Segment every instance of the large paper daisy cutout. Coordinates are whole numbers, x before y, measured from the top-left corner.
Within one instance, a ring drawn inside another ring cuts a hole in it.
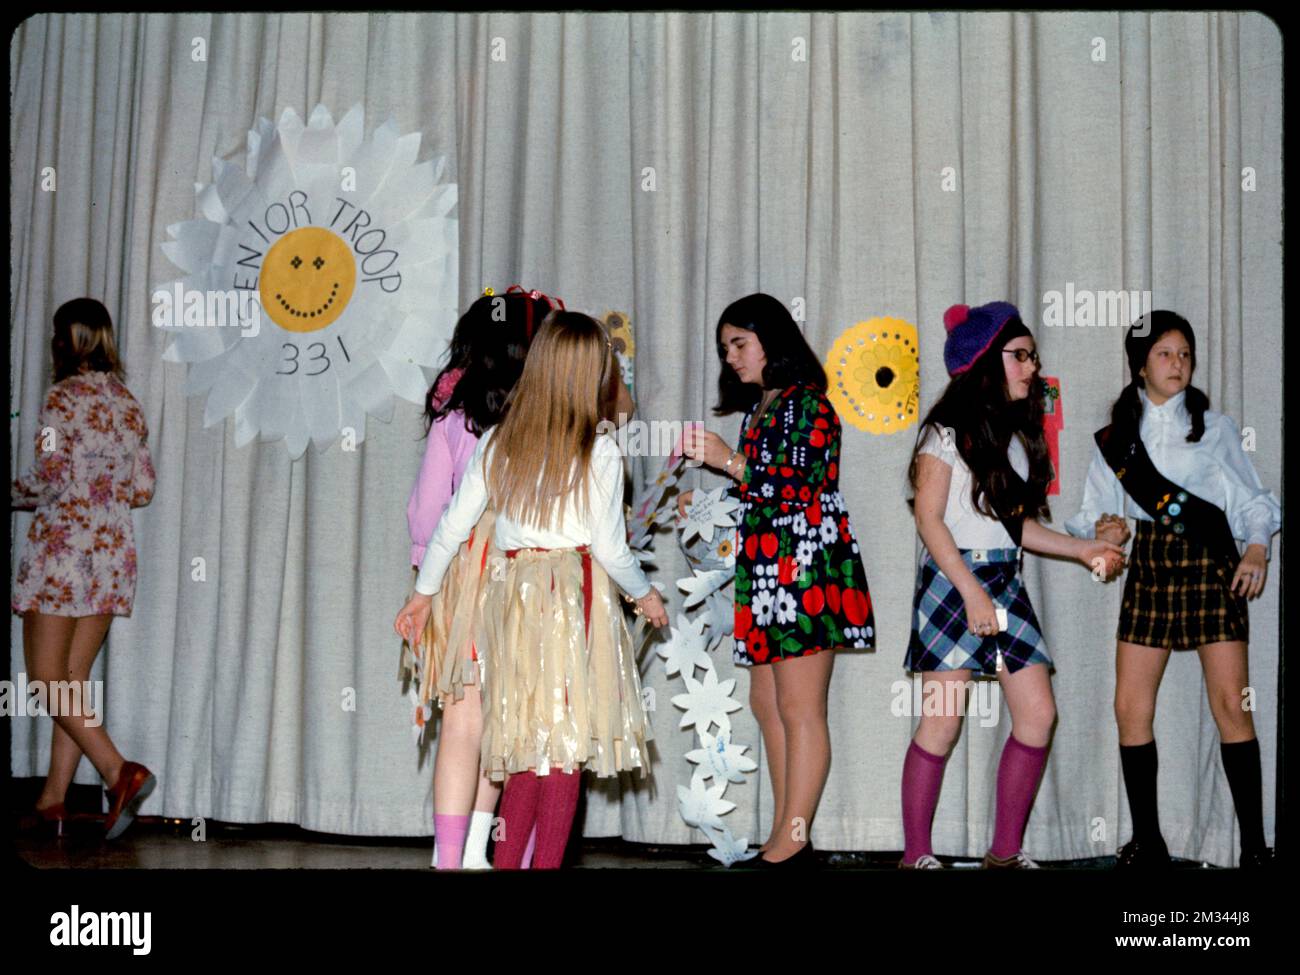
[[[420,404],[428,388],[422,367],[435,367],[447,346],[458,315],[456,184],[442,181],[443,158],[416,164],[421,134],[401,134],[392,119],[365,138],[363,109],[357,104],[337,124],[324,106],[317,106],[305,123],[289,108],[275,124],[262,117],[248,134],[245,166],[213,159],[213,183],[196,187],[201,218],[172,225],[162,250],[186,275],[155,290],[155,294],[237,296],[246,308],[253,302],[258,327],[197,327],[198,322],[167,321],[174,338],[163,358],[188,364],[186,395],[206,393],[205,427],[235,416],[235,444],[284,439],[291,457],[300,457],[309,442],[323,449],[342,433],[353,445],[364,440],[367,415],[390,419],[395,395]]]

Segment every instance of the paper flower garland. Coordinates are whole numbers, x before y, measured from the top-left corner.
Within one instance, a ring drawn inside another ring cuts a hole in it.
[[[248,133],[245,166],[213,159],[213,183],[196,187],[201,218],[172,225],[162,250],[186,276],[154,291],[155,323],[174,333],[163,359],[189,364],[184,388],[187,395],[206,393],[204,426],[235,416],[235,445],[284,439],[291,458],[300,457],[309,442],[323,449],[342,433],[355,445],[364,440],[367,414],[389,420],[395,395],[422,404],[428,387],[422,366],[435,367],[446,348],[458,315],[457,186],[440,180],[444,159],[416,163],[421,134],[401,134],[392,119],[365,137],[363,110],[358,103],[336,124],[326,107],[318,105],[305,123],[289,108],[274,123],[262,117]],[[241,309],[236,322],[203,310],[191,316],[195,295],[200,309],[218,308],[224,299]],[[186,305],[185,316],[163,310],[162,302]]]
[[[665,660],[665,672],[667,676],[694,674],[695,667],[708,668],[712,665],[706,647],[705,631],[702,621],[692,620],[681,614],[677,614],[678,627],[670,627],[671,637],[656,652]]]
[[[756,769],[756,763],[751,759],[743,755],[745,748],[731,744],[729,732],[721,732],[716,738],[701,730],[699,734],[702,747],[686,754],[687,760],[700,766],[699,771],[700,779],[713,778],[735,783],[744,783],[743,773]]]
[[[898,318],[875,317],[849,327],[833,344],[825,364],[830,383],[828,395],[843,420],[872,434],[890,434],[905,430],[917,422],[919,405],[919,350],[916,327]]]
[[[734,630],[734,601],[721,591],[734,577],[735,551],[735,523],[731,514],[739,506],[719,489],[695,492],[679,541],[693,573],[676,584],[686,595],[683,608],[697,607],[695,618],[679,612],[669,640],[658,650],[668,676],[680,675],[687,691],[672,698],[672,703],[684,711],[679,727],[693,727],[700,745],[685,756],[695,766],[690,786],[678,786],[679,813],[687,824],[703,831],[712,844],[709,855],[726,866],[758,855],[748,848],[748,837],[736,838],[719,818],[735,807],[722,797],[728,783],[743,783],[745,773],[755,770],[756,762],[744,754],[749,747],[732,742],[730,715],[743,706],[732,698],[736,680],[719,681],[710,652]],[[648,550],[654,529],[676,520],[675,485],[684,460],[678,449],[635,500],[629,512],[629,544],[638,558],[645,562],[641,549]],[[696,669],[705,671],[702,679],[696,680]]]
[[[704,542],[713,542],[715,526],[734,528],[735,522],[729,515],[739,506],[739,502],[723,496],[726,488],[719,487],[709,491],[695,491],[691,503],[685,510],[686,519],[682,527],[681,540],[684,545],[695,536],[699,536]]]

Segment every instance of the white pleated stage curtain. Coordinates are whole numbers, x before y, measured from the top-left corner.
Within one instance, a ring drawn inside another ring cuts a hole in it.
[[[1044,295],[1055,290],[1144,291],[1192,321],[1201,355],[1196,379],[1216,408],[1256,431],[1254,464],[1281,495],[1281,39],[1271,21],[1252,13],[1095,13],[38,15],[21,24],[12,43],[13,463],[30,465],[37,413],[47,385],[51,312],[67,298],[90,293],[114,312],[133,390],[145,407],[159,480],[153,504],[135,513],[140,572],[134,616],[114,623],[104,663],[108,728],[123,751],[161,774],[145,814],[293,824],[358,836],[431,833],[431,756],[414,749],[391,621],[411,587],[404,505],[423,450],[418,406],[400,402],[390,423],[372,421],[357,453],[312,449],[292,463],[282,443],[235,448],[231,426],[202,429],[203,401],[182,396],[183,367],[161,361],[166,337],[150,325],[149,289],[177,275],[159,249],[168,225],[195,216],[194,183],[210,181],[213,155],[243,163],[245,133],[257,117],[364,104],[368,130],[392,114],[402,130],[424,132],[420,159],[444,153],[459,187],[461,306],[487,286],[535,285],[588,312],[626,311],[635,325],[638,414],[646,419],[703,419],[734,443],[740,418],[711,419],[718,368],[712,328],[726,303],[756,289],[805,304],[807,339],[822,356],[842,330],[873,315],[896,315],[919,326],[923,410],[943,388],[941,312],[953,302],[1015,301],[1035,330],[1046,373],[1062,379],[1061,494],[1051,499],[1055,526],[1077,511],[1094,432],[1126,379],[1121,328],[1043,327]],[[878,624],[878,650],[838,658],[830,694],[834,759],[813,837],[824,850],[901,849],[899,777],[914,718],[891,711],[908,634],[917,545],[904,479],[915,431],[876,437],[845,425],[841,480],[863,551]],[[1111,703],[1119,585],[1098,586],[1081,566],[1029,557],[1026,576],[1055,660],[1059,727],[1025,840],[1028,853],[1046,860],[1112,854],[1129,832]],[[1196,656],[1179,653],[1168,667],[1157,716],[1161,823],[1173,854],[1232,864],[1239,840]],[[653,782],[590,787],[584,832],[658,844],[702,841],[677,815],[676,786],[690,782],[692,735],[668,700],[683,687],[647,660],[657,751]],[[1004,709],[993,725],[969,721],[949,765],[934,829],[937,853],[979,856],[992,837],[997,756],[1011,726]],[[1273,836],[1279,541],[1266,591],[1251,607],[1251,673],[1264,766],[1266,834]],[[737,836],[765,837],[773,812],[764,767],[726,792],[739,806],[724,819]],[[49,721],[13,723],[14,774],[45,774]],[[659,537],[657,578],[669,584],[687,571],[671,535]],[[762,755],[758,727],[746,709],[733,715],[734,738]],[[749,676],[731,664],[728,642],[714,656],[745,702]],[[22,670],[20,620],[13,618],[10,661]],[[57,193],[37,189],[43,167],[57,169]],[[207,62],[190,59],[194,37],[206,39]],[[196,557],[206,559],[207,582],[190,579]],[[31,516],[14,516],[20,546]]]

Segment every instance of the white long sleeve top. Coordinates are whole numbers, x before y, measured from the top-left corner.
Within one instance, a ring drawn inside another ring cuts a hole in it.
[[[559,503],[549,525],[543,527],[521,524],[499,512],[495,523],[494,542],[502,550],[521,548],[568,548],[586,545],[610,578],[634,599],[647,595],[652,586],[628,547],[623,502],[623,460],[615,439],[602,433],[595,440],[588,472],[589,511],[578,510],[575,492]],[[486,431],[465,469],[463,480],[429,540],[414,588],[425,596],[436,593],[454,556],[487,508],[488,495],[485,477],[485,462],[496,428]]]
[[[1191,417],[1185,405],[1185,390],[1158,406],[1151,403],[1144,390],[1139,390],[1143,408],[1139,435],[1156,469],[1168,479],[1225,511],[1234,538],[1271,548],[1271,536],[1281,528],[1281,506],[1275,495],[1265,487],[1242,448],[1240,432],[1232,418],[1210,410],[1205,411],[1205,431],[1200,441],[1192,443],[1185,440],[1191,428]],[[1080,512],[1065,523],[1067,532],[1079,538],[1095,538],[1095,522],[1102,513],[1119,514],[1139,520],[1152,521],[1152,517],[1129,497],[1095,443]]]

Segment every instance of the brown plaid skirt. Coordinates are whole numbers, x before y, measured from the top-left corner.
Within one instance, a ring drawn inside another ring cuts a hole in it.
[[[1144,520],[1138,520],[1127,572],[1117,637],[1119,641],[1173,650],[1194,649],[1209,643],[1248,640],[1247,599],[1230,591],[1231,576],[1202,543],[1167,532]]]

